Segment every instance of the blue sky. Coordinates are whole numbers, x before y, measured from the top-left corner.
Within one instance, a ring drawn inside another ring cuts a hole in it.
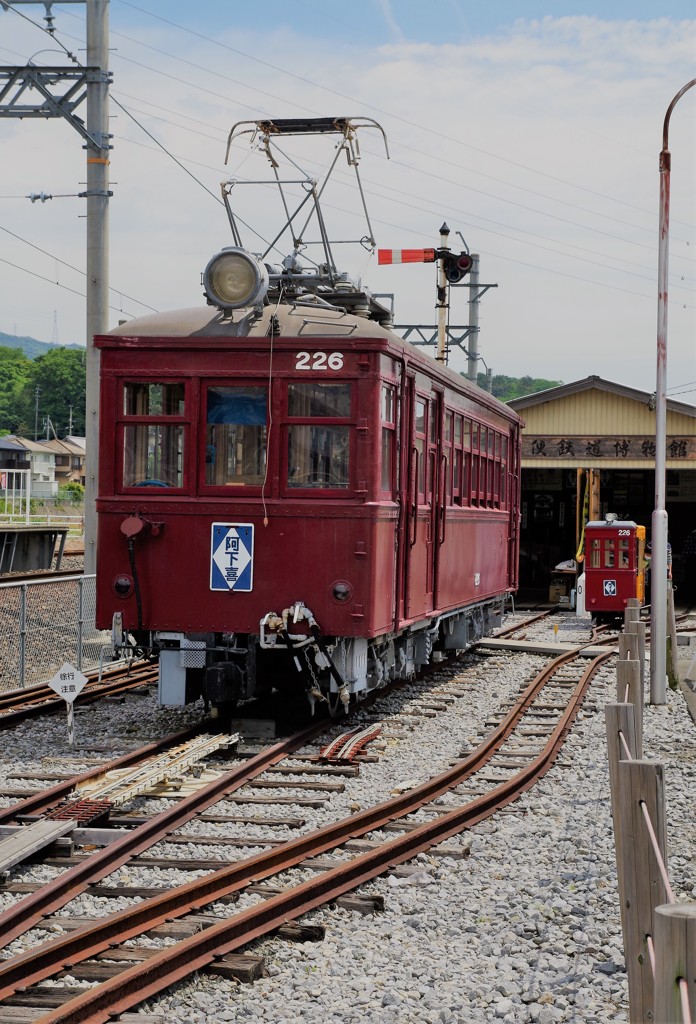
[[[390,161],[376,133],[361,131],[361,174],[378,247],[434,245],[443,219],[481,255],[481,280],[497,284],[481,301],[480,353],[494,373],[539,376],[570,382],[593,373],[652,391],[655,373],[658,159],[665,108],[677,91],[696,74],[696,15],[692,2],[568,3],[360,0],[340,6],[317,0],[252,4],[228,0],[111,0],[112,93],[111,324],[149,311],[201,303],[200,273],[213,253],[231,240],[219,202],[221,180],[265,176],[266,161],[243,140],[224,164],[227,133],[237,120],[272,116],[364,115],[378,120],[389,138]],[[84,155],[78,135],[63,122],[0,120],[3,159],[0,177],[0,330],[64,342],[84,341],[84,208],[77,196],[84,180]],[[669,137],[673,160],[668,386],[691,401],[696,379],[696,88],[676,108]],[[22,14],[0,11],[0,64],[61,62],[58,42],[79,54],[84,45],[84,6],[55,3],[56,42],[41,32],[43,6],[22,5]],[[433,281],[424,267],[378,268],[374,257],[359,246],[341,248],[346,270],[378,292],[394,292],[398,322],[427,322],[434,319]],[[365,228],[343,167],[334,190],[326,194],[328,225],[338,238],[359,235]],[[237,189],[241,216],[256,229],[243,238],[251,250],[275,230],[275,207],[249,189]],[[288,152],[310,174],[317,174],[329,155],[297,145]],[[453,294],[452,320],[466,324],[468,292]],[[66,198],[32,204],[24,197],[40,190]],[[466,361],[456,352],[453,365],[460,370]]]
[[[121,8],[129,7],[134,15],[140,14],[145,25],[148,12],[202,31],[213,31],[223,18],[240,30],[273,29],[279,26],[291,26],[301,31],[303,35],[325,38],[339,34],[349,39],[369,37],[371,44],[406,41],[439,44],[445,39],[455,41],[482,34],[500,31],[520,19],[529,20],[580,15],[609,19],[650,21],[657,17],[676,19],[694,19],[694,6],[691,0],[671,0],[658,4],[653,0],[639,0],[557,3],[510,0],[490,0],[486,3],[473,3],[468,0],[355,0],[339,5],[320,0],[266,0],[262,5],[236,0],[214,0],[193,4],[188,0],[167,0],[166,4],[145,0],[131,4],[121,0],[112,0],[114,18],[122,18]]]

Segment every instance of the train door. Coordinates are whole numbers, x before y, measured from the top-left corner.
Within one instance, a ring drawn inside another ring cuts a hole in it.
[[[415,393],[412,387],[409,459],[408,464],[408,528],[405,554],[406,566],[405,574],[406,588],[405,614],[408,619],[432,612],[436,570],[438,523],[437,490],[440,423],[439,404],[436,395],[431,398]]]
[[[500,496],[501,506],[509,508],[508,531],[507,574],[508,587],[516,590],[518,585],[519,546],[519,527],[520,521],[519,506],[520,470],[518,459],[519,441],[519,428],[515,426],[510,428],[509,438],[502,438],[501,476],[501,491]]]
[[[430,407],[428,445],[431,472],[430,481],[431,492],[430,496],[431,506],[431,538],[428,559],[430,570],[429,590],[431,608],[439,607],[438,593],[440,552],[445,539],[447,498],[446,475],[446,460],[444,455],[442,434],[443,426],[444,398],[442,393],[433,393],[430,400]]]

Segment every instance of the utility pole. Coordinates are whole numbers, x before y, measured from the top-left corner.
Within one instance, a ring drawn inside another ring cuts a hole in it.
[[[477,383],[478,373],[478,344],[479,322],[479,302],[480,298],[479,285],[479,254],[472,253],[472,265],[469,277],[470,296],[468,301],[469,309],[469,333],[468,344],[467,377],[472,382]]]
[[[86,190],[79,195],[87,200],[86,293],[86,401],[85,573],[94,573],[96,569],[96,499],[98,476],[98,441],[100,354],[93,344],[94,335],[105,333],[108,327],[108,201],[111,195],[108,185],[110,138],[108,127],[108,90],[111,79],[108,69],[108,0],[0,0],[0,14],[20,5],[39,5],[45,8],[45,17],[50,35],[54,31],[52,10],[54,3],[86,3],[86,67],[76,63],[65,66],[40,66],[33,64],[0,68],[0,117],[33,118],[63,117],[82,137],[87,155]],[[87,102],[87,125],[73,111],[85,98]]]
[[[96,499],[98,482],[100,351],[94,347],[93,338],[108,331],[108,202],[110,197],[108,171],[109,166],[108,97],[109,78],[108,67],[108,0],[90,0],[87,4],[87,65],[97,70],[96,77],[87,84],[87,189],[85,194],[87,201],[86,376],[86,406],[85,443],[87,456],[85,496],[85,574],[96,572],[97,553],[96,540]]]
[[[38,439],[38,422],[39,400],[41,390],[40,386],[37,385],[35,389],[35,413],[34,436],[34,440],[37,441]]]

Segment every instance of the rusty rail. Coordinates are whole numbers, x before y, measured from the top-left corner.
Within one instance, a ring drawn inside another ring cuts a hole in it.
[[[74,1024],[85,1021],[105,1021],[150,997],[192,971],[274,929],[283,920],[289,920],[335,898],[492,814],[533,785],[553,764],[580,706],[595,670],[612,652],[605,652],[589,663],[543,751],[522,771],[488,793],[370,851],[212,927],[139,964],[41,1018],[43,1024]],[[101,921],[21,954],[0,966],[0,999],[49,977],[68,966],[92,957],[108,948],[238,890],[249,884],[301,863],[304,859],[333,850],[347,840],[374,830],[423,806],[461,783],[489,760],[515,728],[553,672],[577,656],[577,649],[563,654],[537,676],[497,729],[466,759],[407,793],[283,845],[218,870],[205,877],[159,895]]]

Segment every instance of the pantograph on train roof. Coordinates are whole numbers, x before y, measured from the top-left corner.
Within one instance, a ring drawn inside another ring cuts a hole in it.
[[[204,273],[204,287],[210,302],[229,310],[261,304],[266,296],[296,300],[301,294],[313,304],[320,301],[357,310],[361,303],[363,314],[384,321],[389,319],[389,311],[339,269],[333,251],[337,245],[359,245],[372,254],[376,245],[359,173],[360,151],[357,132],[362,128],[372,128],[380,132],[389,156],[385,132],[375,120],[363,117],[263,119],[237,122],[229,133],[226,155],[227,163],[234,141],[249,134],[252,148],[266,155],[271,171],[270,178],[245,180],[235,177],[221,183],[222,197],[229,221],[234,245],[226,248],[212,258]],[[323,195],[343,153],[354,175],[367,231],[354,238],[331,238],[321,203]],[[277,188],[280,202],[281,226],[270,240],[251,228],[233,208],[233,197],[241,184],[267,188],[270,184]],[[304,170],[283,144],[289,137],[338,135],[334,154],[321,175]],[[242,226],[263,242],[263,251],[252,254],[242,239]],[[317,248],[320,252],[314,257],[309,250]]]

